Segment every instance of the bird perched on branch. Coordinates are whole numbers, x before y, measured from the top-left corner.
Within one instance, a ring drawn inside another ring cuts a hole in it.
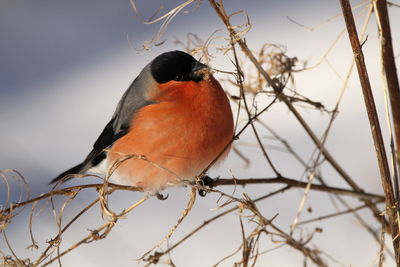
[[[93,146],[92,150],[82,163],[64,172],[50,182],[54,183],[60,180],[65,181],[73,177],[72,174],[82,174],[88,172],[95,172],[106,173],[108,167],[116,160],[125,155],[144,155],[143,160],[135,157],[122,162],[112,174],[111,179],[121,183],[140,187],[146,192],[157,193],[168,186],[181,184],[185,181],[192,181],[216,158],[222,159],[226,155],[233,136],[233,117],[228,98],[219,83],[213,76],[209,67],[201,63],[187,53],[180,51],[171,51],[159,55],[145,67],[124,94],[118,105],[114,114]]]

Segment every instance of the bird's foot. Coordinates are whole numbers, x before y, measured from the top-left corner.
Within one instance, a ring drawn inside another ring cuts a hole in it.
[[[205,175],[199,179],[201,180],[199,181],[201,186],[206,187],[212,188],[214,184],[214,182],[218,179],[215,179],[215,180],[210,177],[206,175]],[[200,196],[205,197],[207,193],[207,190],[199,189],[198,191]]]
[[[157,199],[162,200],[166,200],[168,198],[169,194],[168,193],[165,197],[163,194],[159,193],[156,194]]]

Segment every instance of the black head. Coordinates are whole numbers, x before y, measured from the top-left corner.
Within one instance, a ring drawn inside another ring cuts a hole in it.
[[[207,66],[199,62],[193,57],[185,52],[179,51],[170,51],[162,54],[156,57],[151,63],[150,68],[153,78],[159,83],[165,83],[172,80],[177,81],[193,81],[198,82],[203,80],[203,74],[198,73],[197,71],[203,68],[206,68]]]

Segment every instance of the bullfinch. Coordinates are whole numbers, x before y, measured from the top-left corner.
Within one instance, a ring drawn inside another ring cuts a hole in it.
[[[132,154],[145,156],[148,160],[130,159],[125,161],[113,172],[111,179],[118,183],[140,187],[146,192],[157,193],[169,186],[181,184],[185,181],[192,181],[225,149],[219,160],[226,156],[229,145],[234,135],[233,118],[229,101],[221,85],[213,76],[209,67],[201,63],[187,53],[180,51],[171,51],[159,55],[147,65],[143,69],[123,95],[110,121],[106,126],[94,144],[92,149],[83,162],[54,178],[51,183],[68,180],[74,174],[83,174],[87,172],[106,173],[108,167],[116,160],[122,156]]]

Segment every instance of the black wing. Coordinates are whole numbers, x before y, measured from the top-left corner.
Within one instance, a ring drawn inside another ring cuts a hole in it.
[[[73,177],[65,177],[68,175],[85,173],[86,171],[100,163],[106,156],[105,149],[111,146],[115,141],[123,136],[128,132],[132,118],[139,109],[147,105],[155,103],[145,99],[145,92],[148,88],[149,84],[146,73],[146,67],[142,72],[133,82],[124,94],[119,103],[110,121],[106,126],[94,144],[92,150],[82,163],[62,173],[52,180],[50,183],[54,183],[60,180],[66,181]]]

